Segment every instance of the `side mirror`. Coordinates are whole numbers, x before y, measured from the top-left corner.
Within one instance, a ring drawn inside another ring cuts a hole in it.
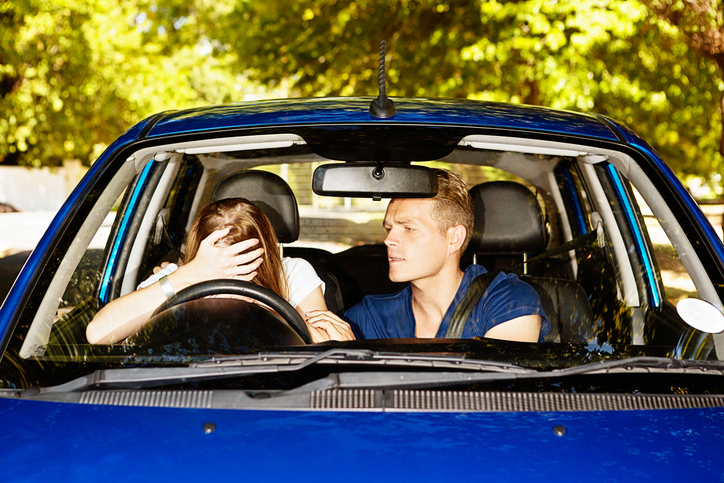
[[[319,166],[314,172],[312,187],[316,194],[326,196],[372,198],[376,200],[383,198],[427,198],[435,196],[438,190],[437,176],[434,170],[426,167],[405,165],[391,165],[381,166],[375,163],[355,163],[344,164],[331,164]]]
[[[706,301],[696,298],[689,298],[679,301],[676,307],[679,316],[690,326],[700,331],[708,333],[719,333],[724,331],[724,315],[718,308]]]

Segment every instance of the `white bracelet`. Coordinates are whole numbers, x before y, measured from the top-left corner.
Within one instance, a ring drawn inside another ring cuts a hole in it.
[[[176,296],[176,293],[168,279],[167,275],[164,275],[159,281],[162,290],[168,300],[170,300]]]

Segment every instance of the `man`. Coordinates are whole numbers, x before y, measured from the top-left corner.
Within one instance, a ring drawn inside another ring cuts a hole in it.
[[[445,337],[452,315],[473,280],[487,271],[480,265],[472,265],[463,272],[460,268],[460,259],[473,233],[473,205],[463,180],[456,174],[446,170],[437,170],[439,190],[435,197],[422,199],[393,199],[388,206],[384,221],[389,264],[389,278],[395,282],[410,282],[409,286],[396,294],[368,296],[359,304],[349,309],[344,315],[345,322],[330,312],[313,311],[306,314],[314,342],[325,340],[349,340],[355,338],[424,338]],[[477,336],[515,341],[533,342],[542,341],[550,326],[537,293],[515,275],[500,273],[491,283],[471,313],[462,334],[463,339]]]

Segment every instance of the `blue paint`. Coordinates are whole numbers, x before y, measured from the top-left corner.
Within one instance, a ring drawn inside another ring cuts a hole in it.
[[[327,481],[362,482],[499,481],[720,481],[724,472],[723,408],[703,409],[534,413],[392,413],[175,409],[85,405],[0,399],[0,417],[4,422],[0,453],[4,481],[44,482],[51,481],[219,481]],[[566,427],[565,436],[556,436],[552,430],[557,424]],[[217,430],[205,435],[203,425],[213,421]]]
[[[614,166],[609,164],[607,170],[612,181],[618,197],[624,209],[624,211],[630,230],[633,235],[638,255],[644,266],[644,271],[646,275],[651,299],[651,306],[658,307],[661,303],[661,298],[657,281],[655,275],[651,255],[645,242],[632,206],[625,190],[621,179],[618,172]]]
[[[462,125],[530,130],[590,137],[616,141],[617,137],[606,124],[593,115],[555,110],[549,108],[456,99],[395,99],[397,114],[392,118],[382,120],[372,117],[368,111],[372,98],[318,98],[314,99],[289,99],[243,103],[193,109],[168,114],[155,125],[147,137],[154,137],[180,133],[249,127],[345,123],[360,124],[404,124],[411,123],[435,125]]]
[[[113,245],[106,268],[102,279],[99,299],[107,304],[109,295],[110,278],[115,271],[118,253],[126,238],[128,229],[128,225],[133,215],[136,211],[138,200],[145,187],[149,175],[154,165],[154,161],[146,164],[146,165],[141,173],[124,215]]]

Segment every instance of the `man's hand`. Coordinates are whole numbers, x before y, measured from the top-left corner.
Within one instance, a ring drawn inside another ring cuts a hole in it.
[[[305,320],[307,324],[314,343],[323,342],[331,340],[341,341],[356,340],[353,332],[349,324],[330,311],[324,311],[316,310],[305,313]]]
[[[183,270],[184,277],[192,284],[215,279],[234,279],[246,281],[252,281],[257,274],[256,270],[263,261],[263,247],[241,254],[246,250],[258,244],[259,239],[250,239],[225,247],[216,246],[216,242],[228,233],[229,227],[214,232],[202,241],[194,259],[178,270]]]

